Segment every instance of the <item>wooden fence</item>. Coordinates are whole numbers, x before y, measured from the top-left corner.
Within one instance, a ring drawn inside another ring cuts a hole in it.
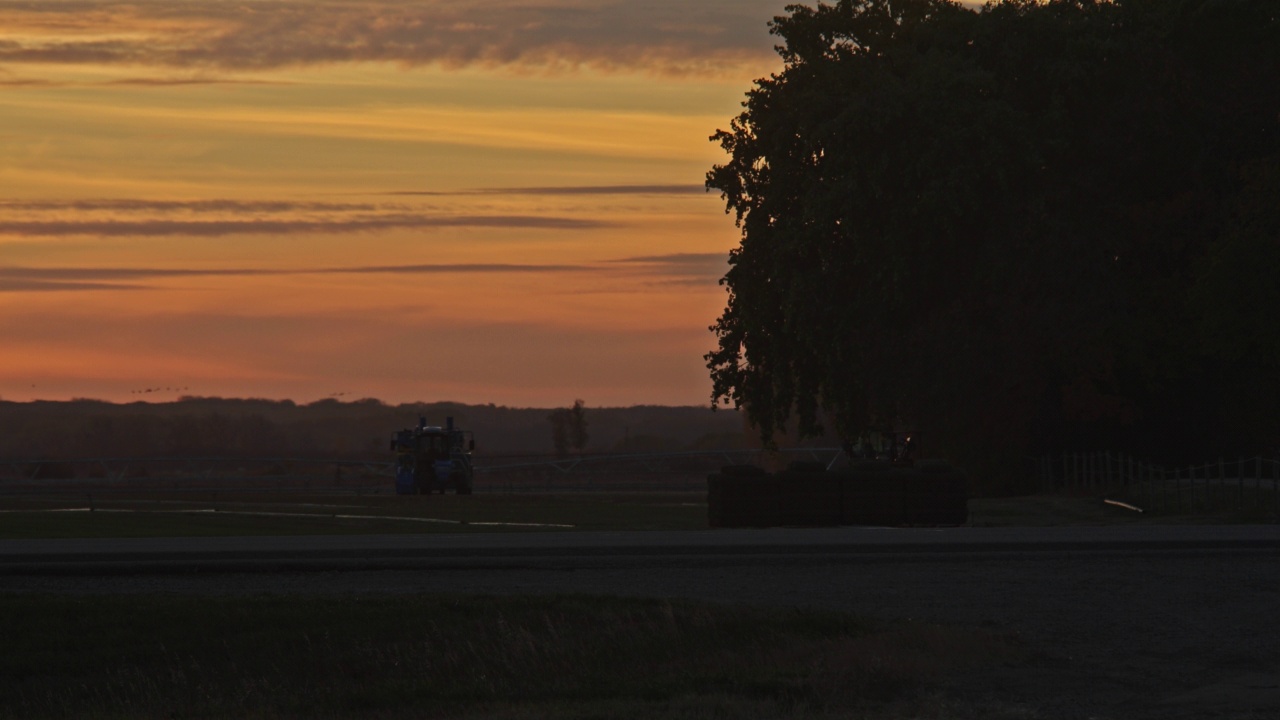
[[[1224,459],[1193,466],[1171,468],[1144,462],[1124,453],[1086,452],[1042,457],[1035,461],[1035,469],[1042,491],[1091,492],[1128,503],[1147,512],[1162,514],[1189,514],[1220,511],[1260,512],[1274,516],[1280,515],[1280,460],[1260,457]]]

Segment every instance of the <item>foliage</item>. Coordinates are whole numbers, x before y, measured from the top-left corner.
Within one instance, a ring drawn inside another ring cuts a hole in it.
[[[570,408],[560,408],[551,412],[547,417],[551,425],[553,446],[558,457],[566,457],[571,446],[578,454],[583,451],[589,437],[587,430],[587,424],[584,401],[578,398]]]
[[[1223,451],[1222,443],[1273,438],[1277,422],[1243,425],[1226,416],[1227,397],[1211,386],[1226,368],[1274,389],[1280,354],[1269,328],[1280,309],[1275,289],[1277,185],[1265,173],[1280,156],[1280,17],[1266,0],[1114,0],[1008,0],[974,10],[946,0],[841,0],[832,5],[790,6],[770,27],[782,39],[783,71],[757,81],[730,127],[713,135],[730,157],[707,174],[707,186],[720,191],[743,234],[723,281],[729,302],[713,328],[719,345],[707,355],[715,402],[742,405],[766,439],[793,421],[805,435],[831,430],[847,442],[872,426],[918,431],[933,452],[942,451],[982,472],[998,458],[1100,441],[1156,453]],[[1223,288],[1247,276],[1252,289],[1235,302]]]

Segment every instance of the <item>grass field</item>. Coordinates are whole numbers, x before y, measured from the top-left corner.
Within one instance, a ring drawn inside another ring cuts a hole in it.
[[[706,492],[553,492],[415,496],[252,492],[242,491],[213,493],[110,493],[39,496],[0,496],[0,539],[76,537],[130,537],[511,532],[582,530],[707,530]],[[983,527],[1140,524],[1191,524],[1275,521],[1257,513],[1226,512],[1176,515],[1153,515],[1106,504],[1099,498],[1042,495],[1016,498],[970,499],[970,526]]]
[[[49,595],[5,592],[0,588],[0,717],[54,718],[530,718],[921,718],[1032,717],[1000,709],[965,688],[1034,660],[1038,651],[992,628],[881,621],[834,612],[607,596],[339,596]],[[0,538],[522,531],[707,529],[705,495],[699,492],[482,494],[417,497],[249,493],[115,493],[96,496],[0,497]],[[1155,518],[1103,503],[1099,498],[1042,496],[970,501],[971,525],[1026,526],[1239,521],[1229,516]]]
[[[784,611],[680,601],[567,596],[530,598],[404,596],[391,598],[197,598],[173,596],[50,597],[0,594],[0,706],[9,717],[72,718],[313,718],[336,717],[417,718],[649,718],[714,717],[739,718],[856,717],[871,710],[878,717],[936,716],[950,681],[1018,657],[1016,642],[987,632],[908,623],[877,624],[844,614],[795,610]]]
[[[562,493],[399,496],[311,495],[237,492],[201,495],[171,494],[23,497],[0,498],[0,538],[69,537],[120,537],[477,532],[560,530],[683,530],[707,528],[706,493],[688,492],[616,493]]]

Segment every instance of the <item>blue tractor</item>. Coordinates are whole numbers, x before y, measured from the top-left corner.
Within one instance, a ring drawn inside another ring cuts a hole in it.
[[[427,494],[437,491],[441,493],[451,489],[462,496],[472,494],[474,474],[471,457],[475,444],[471,432],[454,428],[453,417],[448,417],[444,427],[426,425],[426,417],[420,417],[418,427],[396,431],[391,442],[391,450],[397,454],[395,484],[397,494]]]

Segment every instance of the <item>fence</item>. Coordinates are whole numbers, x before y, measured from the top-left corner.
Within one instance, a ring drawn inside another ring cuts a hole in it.
[[[394,492],[394,464],[384,460],[302,458],[204,457],[150,457],[142,458],[100,458],[0,460],[0,494],[92,492],[179,492],[241,490],[328,492],[374,494]],[[799,448],[783,450],[772,456],[759,450],[718,450],[639,454],[600,454],[560,458],[537,455],[507,456],[476,458],[476,492],[522,492],[526,491],[704,489],[707,475],[727,465],[782,463],[798,460],[828,464],[839,451],[833,448]]]
[[[1106,452],[1065,453],[1058,457],[1045,456],[1036,460],[1036,470],[1042,491],[1084,491],[1105,495],[1109,498],[1124,501],[1146,512],[1161,514],[1181,514],[1225,511],[1258,512],[1280,516],[1280,460],[1260,457],[1223,460],[1185,467],[1169,467],[1143,462],[1127,454]]]

